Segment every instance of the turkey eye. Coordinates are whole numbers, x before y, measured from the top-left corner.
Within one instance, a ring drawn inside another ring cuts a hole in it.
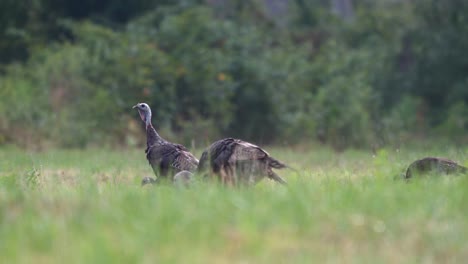
[[[145,105],[141,105],[141,108],[145,108]]]

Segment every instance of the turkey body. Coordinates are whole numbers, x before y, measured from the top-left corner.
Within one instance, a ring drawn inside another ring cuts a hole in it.
[[[425,157],[425,158],[417,160],[410,164],[406,172],[405,178],[408,179],[416,175],[431,173],[447,174],[453,174],[468,173],[468,168],[462,166],[451,160],[443,158],[429,157]]]
[[[169,175],[173,175],[179,172],[184,171],[188,171],[192,172],[196,171],[198,165],[198,161],[193,154],[190,153],[184,146],[165,141],[161,141],[151,145],[145,150],[147,159],[153,170],[156,176],[159,176],[165,178]]]
[[[208,172],[208,177],[216,177],[222,184],[235,186],[244,185],[254,185],[265,177],[269,178],[282,184],[286,184],[286,181],[276,174],[272,168],[279,169],[285,168],[288,166],[273,158],[263,149],[253,144],[238,139],[230,138],[225,138],[215,142],[204,151],[200,159],[198,170],[201,174]]]

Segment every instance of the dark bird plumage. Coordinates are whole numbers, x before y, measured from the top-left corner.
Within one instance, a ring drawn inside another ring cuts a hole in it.
[[[429,173],[450,174],[464,174],[468,173],[468,168],[465,167],[458,164],[454,161],[447,159],[443,158],[431,157],[425,157],[425,158],[417,160],[410,164],[405,174],[405,178],[408,179],[416,175],[420,175]]]
[[[201,173],[207,173],[211,177],[216,176],[224,185],[253,185],[266,177],[285,185],[287,182],[274,172],[272,168],[279,169],[285,168],[288,166],[273,158],[263,149],[253,144],[238,139],[226,138],[215,142],[203,152],[200,161],[198,171]]]
[[[145,103],[140,103],[132,107],[137,109],[143,122],[145,122],[147,141],[147,147],[145,151],[147,159],[158,179],[157,181],[143,180],[142,184],[147,183],[153,183],[159,181],[159,177],[164,178],[168,178],[168,176],[172,179],[173,175],[181,171],[190,171],[192,172],[196,170],[198,165],[198,161],[193,154],[192,154],[182,145],[170,142],[162,138],[155,130],[151,122],[151,108]]]

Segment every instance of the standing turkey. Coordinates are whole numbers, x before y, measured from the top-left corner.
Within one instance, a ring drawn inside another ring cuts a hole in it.
[[[184,171],[192,172],[196,170],[198,165],[198,161],[193,154],[190,153],[184,146],[170,142],[162,138],[155,130],[151,122],[151,117],[152,115],[150,107],[145,103],[139,103],[132,107],[137,109],[141,118],[145,124],[147,140],[146,156],[154,172],[158,179],[157,180],[143,179],[142,184],[159,182],[160,179],[167,179],[169,174],[172,181],[173,179],[173,175],[179,172]]]
[[[276,174],[272,169],[282,169],[288,166],[273,158],[263,149],[255,145],[238,139],[230,138],[226,138],[215,142],[203,152],[200,161],[198,170],[201,174],[208,172],[208,176],[212,177],[216,175],[222,184],[235,186],[244,185],[250,186],[255,184],[266,177],[285,185],[286,181]]]
[[[468,174],[468,168],[465,167],[458,164],[454,161],[444,158],[430,157],[426,157],[421,159],[417,160],[410,164],[406,172],[405,179],[413,178],[413,176],[426,174],[430,173],[434,173],[443,175],[456,174]]]

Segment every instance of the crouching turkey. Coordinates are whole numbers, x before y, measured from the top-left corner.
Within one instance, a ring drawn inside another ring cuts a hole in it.
[[[410,164],[406,172],[405,179],[409,179],[415,176],[419,175],[430,174],[430,173],[442,175],[447,175],[468,174],[468,168],[465,167],[458,164],[454,161],[445,158],[431,157],[426,157],[421,159],[417,160]]]
[[[200,161],[198,171],[202,174],[207,174],[208,177],[217,177],[222,184],[235,186],[244,185],[250,186],[255,184],[266,177],[282,184],[287,182],[274,172],[273,169],[281,169],[288,166],[273,158],[263,149],[253,144],[238,139],[226,138],[215,142],[203,152]]]
[[[189,187],[192,182],[193,182],[194,178],[194,174],[188,171],[183,170],[177,173],[173,176],[172,182],[174,186],[179,187]],[[141,185],[144,186],[148,184],[158,184],[160,180],[149,177],[144,177],[141,182]]]
[[[182,171],[194,172],[197,168],[199,161],[182,145],[170,142],[164,139],[157,133],[152,124],[151,119],[152,114],[149,106],[145,103],[139,103],[132,107],[137,109],[142,120],[145,124],[147,141],[147,147],[145,151],[147,159],[157,177],[157,180],[146,178],[143,179],[142,184],[144,185],[148,183],[155,183],[168,178],[173,181],[174,175]]]

